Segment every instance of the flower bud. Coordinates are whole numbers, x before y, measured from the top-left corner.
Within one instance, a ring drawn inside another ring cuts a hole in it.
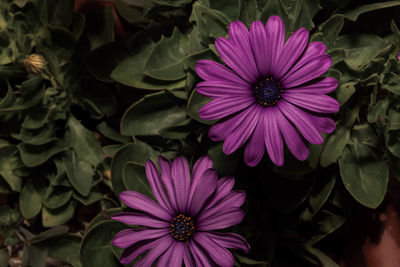
[[[24,65],[27,72],[31,74],[38,74],[45,70],[47,63],[43,56],[36,54],[32,54],[25,58],[24,61]]]

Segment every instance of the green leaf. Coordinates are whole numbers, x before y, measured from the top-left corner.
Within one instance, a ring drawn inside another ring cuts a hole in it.
[[[336,97],[340,104],[340,106],[343,106],[351,97],[355,92],[356,90],[355,85],[358,83],[356,82],[349,82],[342,84],[335,90],[336,94]]]
[[[268,263],[264,261],[257,261],[246,257],[238,254],[234,253],[235,261],[235,266],[241,267],[244,266],[252,266],[263,267],[267,267],[268,265]]]
[[[255,0],[239,0],[239,20],[243,22],[248,26],[255,20],[257,12],[257,1]]]
[[[116,266],[117,267],[121,266],[116,256],[114,255],[113,250],[112,240],[116,233],[117,233],[127,227],[123,224],[116,221],[107,220],[99,223],[94,226],[87,232],[83,238],[80,250],[80,257],[82,265],[86,267],[94,267],[103,266],[112,267]]]
[[[240,151],[230,154],[232,155],[227,155],[223,152],[222,147],[223,147],[223,143],[221,143],[217,145],[212,147],[208,150],[208,153],[212,159],[213,163],[213,168],[217,171],[220,176],[225,176],[232,175],[236,167],[238,161],[241,155]]]
[[[70,115],[68,122],[68,125],[71,133],[70,144],[76,153],[79,159],[83,160],[95,167],[102,162],[101,149],[100,143],[94,136],[93,132],[86,129],[80,122],[76,120],[74,116]]]
[[[66,205],[57,209],[49,209],[45,207],[43,207],[42,214],[42,223],[44,227],[52,227],[66,223],[68,221],[73,218],[74,213],[76,204],[76,201],[69,201]]]
[[[148,95],[132,105],[125,113],[121,120],[121,134],[127,136],[154,135],[159,135],[161,129],[176,125],[185,120],[186,114],[184,106],[177,103],[163,91],[155,94]]]
[[[275,15],[280,16],[280,17],[283,21],[286,28],[286,31],[289,32],[289,27],[291,22],[286,6],[283,2],[282,0],[268,0],[265,6],[264,6],[260,15],[260,20],[264,22],[268,22],[267,21],[271,16]]]
[[[73,10],[73,1],[69,0],[51,1],[53,0],[44,0],[39,4],[37,5],[41,13],[41,18],[49,25],[53,27],[58,27],[69,28],[72,22],[74,13]]]
[[[62,187],[57,187],[49,197],[42,200],[44,206],[50,209],[54,209],[59,208],[67,203],[71,198],[72,194],[72,190],[68,188],[66,189]]]
[[[389,117],[389,121],[388,130],[389,131],[399,130],[400,128],[400,112],[393,109],[389,109],[388,113]]]
[[[336,262],[327,255],[320,250],[316,248],[310,247],[308,247],[307,250],[309,252],[318,258],[320,262],[322,267],[340,267]]]
[[[214,43],[214,40],[218,37],[227,35],[227,31],[230,20],[221,12],[213,9],[210,9],[202,5],[197,1],[193,6],[193,11],[189,21],[196,21],[196,29],[199,34],[200,38],[205,44],[209,44]]]
[[[114,141],[122,143],[127,143],[131,141],[131,138],[123,136],[121,136],[119,132],[118,132],[113,128],[109,126],[106,122],[103,122],[98,125],[97,125],[96,129],[103,135],[108,138]]]
[[[96,113],[101,114],[101,116],[111,116],[118,112],[119,106],[116,99],[114,95],[108,87],[101,83],[93,83],[92,85],[82,92],[83,101],[96,111]]]
[[[130,190],[134,191],[139,192],[151,198],[154,198],[153,193],[148,182],[146,174],[144,165],[135,162],[129,161],[124,164],[123,171],[123,181],[127,189]]]
[[[188,44],[188,40],[187,36],[181,33],[178,28],[174,28],[173,35],[169,38],[162,37],[161,41],[158,42],[151,53],[144,68],[144,73],[149,76],[155,79],[165,80],[169,81],[173,81],[182,79],[186,77],[186,73],[183,68],[182,60],[186,56],[187,52]]]
[[[237,19],[240,2],[239,0],[221,0],[217,1],[210,1],[210,8],[221,12],[226,15],[227,18],[232,21]],[[255,17],[252,18],[255,19]],[[256,7],[255,5],[254,8]]]
[[[75,192],[74,191],[73,197],[84,205],[87,206],[92,204],[102,199],[102,192],[97,188],[95,188],[91,190],[89,195],[86,197],[84,197],[79,194]]]
[[[387,96],[386,98],[378,102],[369,110],[367,118],[369,123],[374,123],[381,119],[385,118],[390,101],[389,100]]]
[[[400,5],[400,1],[389,1],[385,2],[382,2],[370,4],[363,5],[351,10],[345,12],[344,14],[345,18],[350,19],[348,20],[356,21],[359,15],[368,12],[381,9],[386,8],[392,7]]]
[[[112,186],[114,193],[118,196],[122,191],[127,190],[123,181],[124,167],[125,163],[129,161],[138,163],[144,165],[147,159],[156,160],[159,153],[153,150],[150,146],[145,143],[137,141],[136,139],[135,143],[128,144],[119,150],[113,159],[111,166],[111,178]]]
[[[20,159],[17,155],[18,151],[15,146],[5,146],[0,148],[0,176],[3,177],[13,191],[21,191],[22,181],[20,176],[16,175],[16,171],[23,166],[23,165]]]
[[[18,139],[21,139],[22,142],[29,145],[43,145],[57,140],[57,138],[55,135],[54,130],[51,125],[46,125],[45,127],[36,129],[28,129],[22,128]],[[18,138],[15,135],[14,138]]]
[[[335,48],[335,44],[341,30],[344,24],[344,16],[341,14],[335,14],[326,21],[319,26],[319,29],[323,34],[322,40],[327,47],[329,52],[334,46]]]
[[[36,190],[32,181],[33,180],[29,180],[22,189],[19,198],[20,209],[22,214],[25,218],[32,218],[36,216],[40,211],[42,207],[42,202],[39,194]]]
[[[391,132],[387,132],[386,143],[388,149],[391,153],[397,157],[400,157],[400,136],[398,131],[389,131]]]
[[[371,208],[376,208],[382,202],[386,192],[388,181],[388,163],[376,150],[369,146],[360,142],[355,142],[355,143],[346,147],[341,158],[339,160],[340,173],[344,184],[349,193],[359,202],[364,205]]]
[[[400,41],[400,32],[394,20],[392,20],[391,25],[391,29],[397,40],[398,41]]]
[[[27,145],[21,142],[18,146],[23,163],[28,167],[35,167],[42,164],[50,158],[50,157],[67,149],[67,148],[62,140],[61,141],[53,142],[45,145],[39,146]]]
[[[351,129],[348,128],[340,124],[333,133],[328,136],[321,154],[321,160],[320,158],[321,166],[326,167],[333,163],[336,163],[337,159],[342,155],[343,151],[346,146],[350,141],[350,137]]]
[[[77,191],[84,196],[88,196],[91,188],[93,179],[94,171],[93,167],[86,162],[81,160],[77,157],[73,151],[67,151],[65,157],[63,157],[63,162],[68,178],[70,182]]]
[[[113,9],[109,5],[98,10],[96,10],[87,15],[86,29],[91,48],[93,50],[101,46],[114,40],[114,22]]]
[[[19,213],[18,209],[12,209],[8,206],[3,205],[1,206],[0,207],[0,226],[11,226],[15,225],[20,218],[21,216],[20,211]]]
[[[307,244],[312,245],[316,244],[318,242],[332,233],[340,227],[342,226],[346,219],[344,216],[337,214],[324,210],[322,210],[322,211],[315,215],[313,219],[313,223],[315,223],[315,227],[316,231],[315,231],[313,236],[311,237],[307,243]]]
[[[319,177],[318,176],[316,180],[310,193],[309,200],[309,205],[311,209],[313,215],[315,215],[321,208],[328,199],[336,182],[336,175],[324,175],[326,176]]]

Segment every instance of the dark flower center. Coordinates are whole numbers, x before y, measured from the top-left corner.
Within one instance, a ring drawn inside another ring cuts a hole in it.
[[[256,83],[254,87],[255,95],[259,104],[266,107],[276,105],[279,100],[281,99],[281,95],[283,91],[278,83],[276,82],[271,78],[262,78]]]
[[[193,220],[191,217],[180,214],[174,218],[170,225],[170,235],[176,240],[181,241],[185,241],[189,240],[192,235],[193,234],[195,229]]]

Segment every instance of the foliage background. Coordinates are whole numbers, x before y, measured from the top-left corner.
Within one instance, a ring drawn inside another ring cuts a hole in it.
[[[236,177],[236,188],[247,190],[246,219],[232,230],[245,236],[252,248],[249,255],[234,254],[238,266],[338,266],[346,243],[353,234],[352,221],[365,210],[378,208],[400,178],[400,65],[397,57],[400,39],[400,1],[228,0],[125,0],[103,1],[39,0],[0,0],[0,266],[6,266],[9,259],[19,256],[23,266],[42,267],[52,258],[71,266],[120,266],[119,257],[121,250],[111,245],[112,236],[126,226],[108,219],[110,215],[123,209],[117,195],[128,188],[153,197],[144,173],[144,162],[161,154],[170,159],[182,154],[192,163],[206,152],[210,155],[220,176],[231,175]],[[266,22],[271,15],[280,15],[285,22],[287,37],[301,26],[310,31],[312,41],[323,41],[335,64],[326,75],[339,79],[339,87],[331,94],[341,103],[341,109],[334,117],[337,124],[335,132],[325,137],[324,145],[310,145],[310,157],[302,163],[286,153],[284,167],[275,167],[266,156],[257,167],[249,168],[243,162],[243,150],[228,156],[222,153],[222,143],[214,143],[207,136],[209,126],[216,122],[200,120],[198,109],[209,100],[196,93],[195,86],[200,79],[193,70],[198,59],[219,60],[213,43],[218,36],[227,36],[228,23],[239,19],[249,26],[255,20]],[[49,65],[40,75],[27,74],[22,61],[32,53],[41,54]]]

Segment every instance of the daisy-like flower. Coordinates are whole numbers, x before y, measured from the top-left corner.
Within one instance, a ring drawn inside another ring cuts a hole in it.
[[[238,249],[248,252],[249,246],[245,239],[238,234],[230,233],[222,233],[214,231],[236,225],[242,221],[245,213],[239,208],[245,202],[245,192],[233,190],[234,182],[234,177],[226,177],[218,179],[216,172],[212,167],[212,161],[209,156],[203,156],[194,165],[192,178],[187,160],[179,156],[172,163],[160,156],[158,160],[161,172],[161,176],[154,163],[148,159],[146,163],[146,174],[156,202],[140,193],[132,191],[125,191],[120,194],[120,199],[128,206],[143,213],[133,212],[124,212],[113,215],[112,219],[131,225],[143,226],[142,228],[121,230],[112,241],[114,245],[121,248],[125,248],[120,260],[124,264],[128,264],[141,255],[135,266],[147,267],[157,262],[156,266],[181,267],[183,262],[186,267],[203,266],[225,266],[230,267],[234,265],[234,259],[228,249]]]
[[[329,69],[332,63],[331,59],[325,52],[326,46],[321,42],[314,42],[308,43],[309,33],[305,28],[299,28],[285,43],[285,35],[284,24],[279,16],[271,16],[266,25],[259,21],[253,22],[249,31],[243,23],[239,21],[232,22],[229,26],[229,40],[221,37],[217,38],[215,45],[222,60],[226,63],[227,67],[216,62],[208,60],[199,60],[196,66],[196,72],[204,81],[199,83],[196,89],[198,93],[213,99],[199,110],[200,117],[205,120],[221,120],[210,128],[209,137],[215,141],[224,141],[223,150],[225,154],[231,154],[248,141],[244,153],[244,158],[247,165],[254,166],[258,164],[266,149],[272,161],[277,165],[283,165],[284,159],[283,139],[293,155],[300,160],[304,160],[308,157],[309,151],[306,141],[315,144],[320,144],[324,141],[320,133],[331,133],[335,128],[335,122],[325,115],[339,110],[339,103],[334,99],[326,95],[337,87],[337,81],[329,77],[319,77]]]

